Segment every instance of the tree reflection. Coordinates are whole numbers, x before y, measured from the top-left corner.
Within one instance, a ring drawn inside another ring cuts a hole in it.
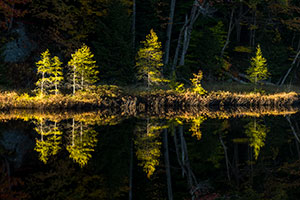
[[[249,122],[245,127],[246,130],[245,131],[246,134],[249,138],[249,146],[254,148],[254,154],[255,160],[257,160],[260,150],[265,144],[266,135],[269,131],[269,129],[263,124],[254,119],[254,121],[253,122]]]
[[[36,126],[35,131],[41,136],[40,139],[36,139],[36,145],[35,149],[39,154],[39,158],[42,162],[46,164],[47,163],[50,156],[56,155],[61,148],[61,143],[62,136],[61,138],[62,133],[57,126],[57,122],[54,122],[48,121],[43,118],[38,118],[35,122]]]
[[[92,127],[95,121],[88,121],[83,118],[78,118],[78,121],[72,118],[72,124],[67,123],[66,139],[68,142],[66,146],[67,151],[70,153],[69,157],[73,159],[73,161],[77,163],[82,167],[86,165],[88,161],[91,157],[91,152],[94,151],[97,141],[97,133]],[[62,148],[62,135],[63,131],[59,129],[58,123],[62,123],[64,122],[51,121],[43,117],[36,117],[34,123],[36,125],[35,130],[40,136],[40,138],[36,140],[36,145],[34,150],[39,153],[39,158],[45,165],[48,161],[50,156],[56,155]]]
[[[91,152],[94,151],[95,145],[96,147],[97,140],[96,135],[97,137],[97,133],[96,131],[92,129],[87,125],[82,122],[75,122],[75,121],[74,117],[72,120],[71,131],[71,138],[66,148],[70,155],[69,157],[73,159],[73,161],[77,163],[82,167],[86,165],[88,161],[92,156],[91,157]]]
[[[200,129],[201,124],[206,120],[206,117],[202,116],[198,116],[197,118],[194,118],[193,117],[191,126],[190,131],[192,132],[192,136],[194,136],[198,139],[196,140],[200,140],[202,136],[202,133]]]
[[[161,146],[162,142],[161,141],[160,134],[163,129],[167,127],[157,122],[152,122],[148,119],[147,118],[147,122],[137,126],[136,129],[136,138],[134,142],[137,150],[136,151],[136,155],[138,160],[140,161],[139,166],[142,166],[145,173],[146,172],[147,173],[147,177],[150,178],[153,174],[157,165],[159,164],[159,160],[161,156]]]

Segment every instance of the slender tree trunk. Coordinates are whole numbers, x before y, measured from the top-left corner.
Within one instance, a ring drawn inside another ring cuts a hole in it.
[[[287,120],[289,124],[293,134],[296,140],[300,143],[300,140],[296,131],[295,130],[295,129],[290,119],[290,116],[286,116],[286,120]]]
[[[72,146],[75,146],[75,121],[73,117],[72,122]]]
[[[189,46],[191,35],[191,34],[193,27],[194,24],[198,18],[200,14],[201,13],[205,15],[207,14],[208,7],[204,8],[203,6],[206,5],[206,1],[204,1],[201,5],[198,0],[194,0],[190,15],[191,16],[187,19],[186,19],[184,24],[182,28],[181,29],[178,39],[177,45],[174,58],[173,61],[172,67],[172,71],[174,71],[177,65],[180,49],[181,51],[181,56],[180,60],[179,65],[184,65],[185,61],[185,56],[187,52]],[[182,38],[184,33],[186,33],[185,38],[184,36],[184,41],[182,41]]]
[[[168,198],[169,200],[173,200],[172,184],[171,179],[171,173],[170,168],[169,155],[168,144],[167,129],[164,129],[163,135],[164,149],[165,166],[166,170],[167,183],[168,193]]]
[[[74,64],[73,69],[73,95],[75,95],[76,89],[76,67]]]
[[[296,61],[297,61],[300,54],[300,50],[299,50],[296,55],[292,63],[290,68],[289,68],[287,72],[284,76],[280,84],[281,87],[285,82],[289,74],[295,65]]]
[[[81,144],[82,142],[83,128],[83,125],[81,121],[80,123],[80,140]]]
[[[165,46],[164,58],[163,62],[165,66],[168,64],[169,60],[169,56],[170,46],[172,31],[174,16],[176,1],[177,0],[171,0],[170,9],[169,19],[167,29],[167,38]]]
[[[133,194],[132,196],[133,184],[133,141],[131,141],[130,154],[130,160],[129,175],[129,200],[132,200]]]
[[[45,72],[42,72],[42,76],[41,87],[41,94],[43,97],[44,88],[45,74]]]
[[[252,17],[253,23],[253,27],[251,28],[250,35],[250,46],[253,47],[255,46],[255,42],[256,28],[257,23],[256,16],[256,10],[253,10]]]
[[[57,76],[55,76],[55,84],[54,82],[55,88],[55,95],[59,94],[58,93],[58,89]]]
[[[228,181],[230,182],[231,180],[229,168],[229,161],[228,157],[227,148],[224,143],[222,138],[220,134],[219,136],[219,139],[223,148],[224,152],[226,165],[227,173]]]
[[[227,35],[226,41],[221,51],[221,57],[223,57],[225,50],[227,47],[230,41],[230,37],[233,29],[234,28],[233,17],[234,13],[234,9],[233,7],[231,13],[230,17],[230,21]]]
[[[240,24],[242,16],[243,10],[243,6],[241,2],[240,4],[238,18],[236,20],[236,37],[237,43],[240,43],[241,37],[241,26]]]
[[[132,41],[133,53],[135,53],[135,49],[136,35],[136,0],[133,0],[133,5],[132,10],[133,8],[132,21]]]

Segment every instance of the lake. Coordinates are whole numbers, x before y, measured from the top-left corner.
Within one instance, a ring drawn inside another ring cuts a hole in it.
[[[252,109],[236,108],[232,109],[217,110],[209,109],[196,112],[174,111],[159,113],[127,113],[116,111],[58,112],[51,112],[20,110],[4,111],[0,113],[0,199],[10,200],[15,199],[60,199],[64,200],[125,199],[197,199],[205,200],[212,199],[298,199],[300,195],[300,140],[299,117],[298,108],[285,108],[273,110],[269,108]]]

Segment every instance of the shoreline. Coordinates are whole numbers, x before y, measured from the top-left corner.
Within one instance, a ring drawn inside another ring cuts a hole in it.
[[[187,110],[196,108],[201,110],[200,107],[206,107],[221,110],[227,107],[239,107],[252,108],[264,106],[265,107],[277,108],[289,106],[296,106],[300,105],[300,94],[294,92],[269,94],[251,93],[212,92],[205,95],[198,95],[200,94],[190,92],[180,93],[169,90],[159,90],[155,91],[141,92],[134,94],[129,94],[121,91],[115,92],[104,91],[92,93],[84,92],[73,95],[51,95],[42,97],[36,96],[30,96],[26,93],[20,94],[20,95],[15,92],[0,92],[0,110],[17,109],[34,109],[51,110],[55,109],[62,110],[82,110],[105,109],[111,109],[129,113],[136,112],[145,112],[151,110],[158,113],[161,110],[171,109],[176,110]]]

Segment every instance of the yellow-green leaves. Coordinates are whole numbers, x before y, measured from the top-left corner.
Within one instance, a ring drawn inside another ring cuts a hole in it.
[[[97,74],[100,72],[97,70],[96,61],[93,60],[94,55],[91,52],[89,47],[84,44],[84,45],[73,54],[71,55],[72,59],[68,62],[68,66],[71,68],[72,74],[71,80],[72,82],[73,94],[75,94],[77,88],[79,88],[82,90],[86,90],[91,89],[92,85],[96,82],[97,82],[98,78]]]
[[[56,55],[53,59],[51,56],[49,50],[47,49],[46,51],[41,54],[41,60],[36,63],[37,69],[37,74],[41,76],[39,80],[38,80],[36,84],[39,88],[40,90],[40,94],[42,97],[45,93],[54,91],[55,94],[58,94],[58,87],[61,82],[62,82],[63,78],[62,67],[61,68],[62,63]]]
[[[161,70],[161,66],[163,66],[162,60],[162,56],[163,54],[161,48],[161,44],[158,40],[158,38],[155,32],[151,28],[150,33],[150,34],[146,36],[146,40],[141,43],[145,46],[139,50],[136,59],[136,65],[138,72],[138,79],[140,80],[144,80],[147,84],[148,87],[162,82],[166,82],[162,77]]]
[[[202,77],[203,79],[203,74],[201,70],[199,70],[198,74],[193,74],[194,77],[191,79],[189,79],[193,82],[192,83],[191,91],[199,94],[202,95],[208,92],[202,87],[201,83]]]
[[[251,66],[248,68],[247,73],[249,75],[251,82],[257,84],[258,81],[267,79],[269,77],[269,73],[267,67],[266,59],[262,56],[260,45],[257,46],[256,56],[251,59]]]
[[[249,145],[254,148],[254,154],[255,160],[257,160],[260,150],[265,144],[265,141],[266,135],[269,131],[269,129],[263,124],[257,123],[255,119],[254,121],[249,123],[245,126],[246,130],[245,132],[246,134],[249,138]]]

